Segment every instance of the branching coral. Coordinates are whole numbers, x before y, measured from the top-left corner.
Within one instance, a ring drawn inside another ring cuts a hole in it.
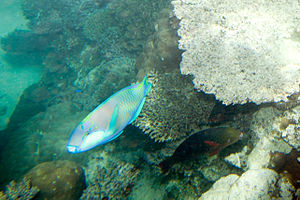
[[[32,199],[36,196],[39,191],[40,190],[36,187],[32,187],[29,179],[25,177],[18,183],[14,182],[16,181],[11,181],[7,187],[5,193],[0,192],[0,199],[3,200],[15,200],[17,199],[28,200]]]
[[[143,109],[135,124],[142,129],[154,140],[160,142],[176,140],[192,133],[202,125],[206,123],[212,109],[215,104],[214,98],[210,96],[198,93],[194,89],[191,81],[189,77],[181,76],[177,70],[172,71],[174,72],[161,74],[154,73],[149,77],[149,81],[153,84],[153,87],[147,98]]]
[[[181,70],[182,74],[190,74],[194,76],[194,84],[197,89],[214,95],[225,104],[243,104],[247,102],[254,102],[258,104],[266,102],[271,102],[288,101],[287,97],[295,93],[299,92],[300,76],[300,25],[299,21],[300,15],[300,4],[298,0],[263,1],[256,0],[251,3],[245,0],[231,1],[216,0],[212,1],[184,0],[174,0],[173,2],[175,15],[181,20],[178,33],[181,38],[179,42],[179,48],[185,51],[182,55]]]

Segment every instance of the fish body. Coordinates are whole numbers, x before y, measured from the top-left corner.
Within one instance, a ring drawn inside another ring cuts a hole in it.
[[[147,77],[145,76],[144,80],[141,82],[125,88],[121,90],[114,94],[97,107],[84,119],[78,125],[73,131],[67,144],[67,150],[71,153],[77,153],[86,151],[91,149],[99,145],[104,144],[118,137],[122,133],[124,128],[129,124],[133,122],[138,116],[141,111],[145,101],[146,96],[151,89],[151,84],[147,82]]]
[[[226,147],[238,141],[242,134],[241,132],[235,129],[227,127],[220,127],[216,128],[211,128],[203,130],[193,134],[181,143],[176,149],[172,156],[161,162],[159,165],[164,173],[168,172],[169,168],[173,165],[179,162],[182,162],[186,160],[192,160],[197,158],[201,155],[205,154],[211,156],[216,154]]]

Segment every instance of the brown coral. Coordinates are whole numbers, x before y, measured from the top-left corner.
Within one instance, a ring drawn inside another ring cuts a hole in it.
[[[17,183],[14,181],[12,181],[7,185],[5,193],[4,193],[0,191],[0,200],[8,200],[17,199],[28,200],[32,199],[36,196],[39,191],[39,189],[38,188],[34,186],[34,187],[31,186],[30,179],[29,179],[25,177],[21,181]]]
[[[137,119],[135,123],[139,128],[143,129],[146,134],[156,141],[161,142],[176,140],[192,133],[202,125],[206,123],[212,109],[215,104],[214,99],[210,96],[199,93],[193,89],[193,85],[189,77],[180,75],[178,69],[171,72],[162,74],[154,73],[150,74],[149,80],[153,85],[152,89],[147,98],[143,109],[140,115]]]
[[[70,161],[62,160],[57,161],[45,162],[38,165],[29,171],[24,177],[30,177],[32,181],[32,185],[36,186],[40,189],[40,193],[38,194],[38,198],[43,199],[50,199],[63,200],[68,199],[70,200],[79,198],[83,190],[84,186],[84,178],[82,169],[75,163]]]

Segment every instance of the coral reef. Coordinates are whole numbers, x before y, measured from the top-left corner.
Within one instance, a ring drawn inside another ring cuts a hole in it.
[[[83,30],[84,35],[90,40],[95,42],[101,46],[101,50],[114,54],[116,50],[120,51],[123,53],[129,53],[137,55],[137,53],[141,52],[146,40],[154,31],[154,26],[153,22],[155,22],[157,18],[157,12],[168,5],[169,1],[162,1],[158,2],[146,0],[139,1],[135,0],[128,1],[111,1],[107,7],[99,10],[91,15],[84,21]]]
[[[41,81],[24,92],[10,122],[6,145],[1,147],[1,183],[20,177],[28,170],[41,162],[52,161],[35,166],[28,175],[41,190],[37,197],[71,199],[195,199],[200,197],[215,181],[221,191],[225,190],[222,197],[240,197],[289,199],[295,196],[295,182],[298,178],[299,119],[298,96],[287,108],[277,109],[268,105],[256,106],[242,111],[238,108],[227,107],[220,111],[213,96],[195,90],[191,77],[181,75],[178,69],[181,51],[176,48],[178,37],[176,33],[178,21],[166,7],[169,1],[135,0],[55,0],[50,2],[29,0],[24,0],[23,11],[29,22],[30,31],[17,31],[13,33],[23,40],[36,42],[31,46],[27,43],[15,45],[13,40],[3,40],[5,47],[19,54],[27,53],[31,51],[43,51],[42,61],[45,67]],[[291,21],[298,14],[292,11],[299,8],[298,4],[288,9],[286,5],[279,2],[273,2],[248,5],[243,0],[235,4],[231,2],[213,2],[186,0],[174,1],[176,16],[182,19],[179,33],[181,37],[180,48],[185,50],[181,66],[182,74],[189,67],[196,69],[195,73],[191,70],[196,85],[201,77],[201,86],[195,88],[215,95],[226,104],[252,101],[257,103],[283,100],[292,93],[298,91],[298,63],[290,62],[298,59],[299,30],[289,39],[295,26]],[[148,75],[154,86],[135,125],[147,133],[143,136],[140,129],[130,126],[126,128],[126,133],[114,141],[85,153],[73,155],[67,154],[65,147],[70,132],[81,119],[103,100],[119,89],[148,73],[153,67],[157,71]],[[162,174],[157,164],[172,154],[181,142],[192,133],[216,124],[241,129],[244,133],[244,138],[212,158],[201,154],[195,160],[174,164],[167,175]],[[191,10],[198,14],[180,17],[178,3],[189,8],[183,11],[188,15]],[[86,166],[85,173],[87,188],[83,191],[83,172],[78,165]],[[211,192],[218,198],[217,185],[202,196],[207,198]],[[263,17],[269,14],[277,24],[275,26]],[[284,52],[294,50],[290,57],[286,58]],[[255,23],[257,13],[261,13],[260,20]],[[285,29],[289,29],[284,40],[282,34]],[[77,165],[68,161],[56,161],[66,159],[76,161]],[[240,7],[245,8],[245,14],[240,14]],[[261,36],[261,31],[266,35],[257,40],[256,35]],[[194,20],[195,24],[187,25],[188,20]],[[280,20],[280,12],[286,12]],[[278,12],[277,5],[283,10]],[[270,9],[264,9],[267,3]],[[274,36],[279,38],[274,43]],[[284,90],[289,86],[292,90]],[[0,112],[5,113],[5,107]]]
[[[29,20],[27,26],[36,33],[41,34],[53,34],[61,32],[66,29],[78,30],[82,27],[83,21],[89,14],[102,7],[107,3],[107,1],[91,0],[84,1],[76,0],[56,0],[50,2],[46,0],[37,1],[29,0],[24,0],[22,3],[22,9],[25,17]]]
[[[39,194],[36,196],[40,199],[50,199],[65,200],[67,199],[72,200],[76,200],[80,197],[83,190],[85,186],[84,183],[84,177],[83,170],[75,163],[70,161],[62,160],[57,161],[45,162],[40,164],[36,166],[27,173],[24,177],[29,177],[31,181],[33,186],[37,186],[40,190]]]
[[[106,8],[98,11],[88,17],[84,23],[83,29],[83,33],[85,37],[92,41],[95,41],[102,48],[99,48],[99,52],[101,56],[109,58],[121,56],[126,52],[121,49],[122,45],[122,34],[117,22],[114,18],[111,10]]]
[[[20,182],[16,183],[15,181],[11,181],[7,186],[5,192],[0,192],[0,199],[3,200],[15,200],[19,199],[24,200],[28,200],[32,199],[38,194],[39,190],[36,186],[31,186],[30,179],[29,179],[25,177]]]
[[[94,109],[97,105],[103,101],[115,92],[124,87],[128,85],[128,83],[134,82],[135,76],[136,74],[134,70],[135,60],[131,58],[125,57],[118,57],[110,60],[106,62],[103,62],[99,65],[89,69],[89,68],[82,67],[78,73],[77,78],[74,82],[75,87],[83,91],[78,95],[74,95],[73,100],[73,104],[82,105],[84,110],[90,110]]]
[[[85,36],[87,38],[93,41],[97,41],[101,39],[103,37],[102,34],[106,31],[107,27],[108,29],[112,26],[116,24],[116,23],[112,17],[112,15],[110,11],[107,9],[103,8],[98,11],[88,16],[86,20],[84,22],[83,29],[83,33]],[[118,38],[117,36],[116,40]],[[105,48],[105,46],[102,47]]]
[[[250,4],[247,0],[231,1],[224,1],[220,0],[210,1],[186,0],[173,0],[174,10],[175,16],[180,20],[180,26],[178,33],[181,38],[179,41],[179,48],[184,50],[180,67],[182,74],[190,74],[194,76],[193,81],[195,88],[210,94],[214,94],[218,100],[222,101],[225,105],[234,104],[243,104],[247,102],[252,102],[259,104],[266,102],[272,102],[287,101],[289,96],[295,93],[299,92],[300,74],[300,44],[299,35],[300,31],[299,27],[300,7],[299,1],[295,0],[268,1],[264,2],[258,1],[254,1]]]
[[[121,162],[121,161],[112,160],[108,154],[104,152],[96,152],[91,155],[87,166],[85,170],[86,180],[87,184],[87,188],[82,195],[80,199],[84,200],[101,199],[123,199],[129,195],[137,179],[137,177],[140,172],[133,164]]]
[[[177,47],[178,37],[177,35],[178,21],[176,17],[174,17],[171,8],[164,8],[159,14],[159,19],[155,23],[155,30],[154,34],[149,37],[144,48],[143,54],[142,52],[137,59],[136,67],[139,72],[137,78],[142,79],[145,73],[147,73],[154,69],[160,73],[165,72],[169,72],[173,70],[178,68],[181,58],[181,51]]]
[[[154,23],[159,17],[158,13],[164,8],[169,6],[170,0],[159,1],[145,0],[140,0],[120,1],[116,0],[109,6],[115,21],[117,23],[121,33],[122,33],[122,44],[121,48],[126,51],[132,54],[137,55],[142,51],[146,41],[149,36],[155,32]]]
[[[194,89],[189,77],[181,76],[177,70],[172,71],[174,72],[159,74],[154,72],[149,78],[149,82],[153,84],[153,88],[149,93],[142,111],[135,123],[139,127],[154,140],[159,142],[170,141],[182,138],[194,132],[202,125],[206,123],[210,113],[215,103],[214,98],[203,94],[197,93]]]

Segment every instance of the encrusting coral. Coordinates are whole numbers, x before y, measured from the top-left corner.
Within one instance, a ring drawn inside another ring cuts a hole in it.
[[[300,5],[298,0],[263,1],[256,0],[251,3],[245,0],[231,1],[216,0],[212,1],[186,0],[173,0],[174,10],[175,16],[181,20],[179,26],[178,34],[181,38],[179,41],[179,48],[184,50],[180,67],[182,74],[189,74],[194,76],[193,82],[196,89],[215,95],[217,99],[227,105],[232,104],[243,104],[249,102],[253,102],[257,104],[268,102],[272,102],[287,101],[289,96],[295,93],[299,92],[300,76],[300,26],[299,22],[300,14]]]
[[[214,98],[210,96],[199,93],[194,90],[192,83],[189,77],[180,75],[179,71],[175,70],[169,73],[159,74],[155,72],[149,74],[149,80],[153,85],[152,89],[148,95],[142,112],[134,123],[153,139],[156,141],[161,142],[170,141],[183,138],[183,137],[195,132],[201,125],[206,124],[212,109],[215,104]]]

